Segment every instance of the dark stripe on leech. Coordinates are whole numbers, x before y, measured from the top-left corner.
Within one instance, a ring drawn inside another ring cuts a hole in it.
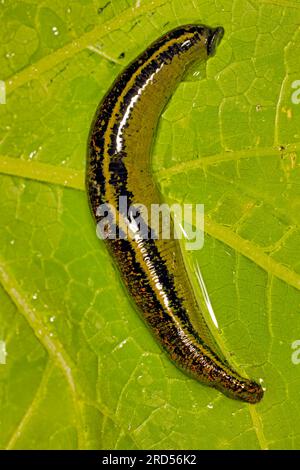
[[[115,256],[122,259],[123,273],[125,279],[130,276],[130,272],[134,270],[135,278],[128,286],[134,298],[140,299],[142,302],[140,305],[148,322],[162,341],[165,346],[168,344],[172,349],[174,354],[184,362],[187,353],[191,354],[190,348],[190,344],[184,342],[182,337],[179,342],[179,330],[186,336],[183,330],[183,326],[186,331],[192,338],[198,342],[196,355],[200,354],[198,347],[201,346],[207,355],[208,360],[214,361],[218,361],[218,358],[213,351],[207,351],[205,343],[194,329],[189,320],[185,315],[181,315],[182,311],[181,307],[176,301],[176,314],[183,324],[176,326],[170,316],[162,309],[161,301],[158,297],[149,283],[144,269],[136,259],[135,253],[135,249],[128,240],[120,239],[111,241],[111,248],[114,252]],[[176,295],[175,291],[169,292],[168,296],[172,303]],[[195,366],[199,366],[198,359],[190,355],[190,362],[195,361]],[[222,371],[222,368],[216,362],[214,365],[215,370]],[[165,276],[164,270],[160,269],[159,275]],[[166,264],[160,259],[157,266],[161,266],[160,263]]]
[[[109,183],[115,187],[116,193],[116,201],[117,209],[119,209],[118,196],[127,196],[128,208],[132,203],[133,193],[127,188],[128,180],[128,172],[126,166],[126,152],[117,153],[117,143],[116,138],[118,131],[120,122],[133,97],[149,78],[154,71],[162,64],[168,63],[182,51],[178,43],[174,43],[165,49],[166,41],[165,37],[163,41],[158,41],[151,47],[120,76],[117,84],[114,85],[115,89],[113,94],[110,92],[104,102],[107,112],[105,117],[102,113],[98,121],[105,120],[105,126],[98,124],[98,136],[102,135],[102,139],[97,142],[101,145],[102,152],[104,152],[104,146],[103,131],[108,129],[110,119],[105,119],[106,116],[116,117],[112,110],[119,101],[119,96],[127,85],[128,81],[134,73],[148,61],[150,61],[136,77],[132,86],[128,92],[124,97],[118,113],[120,117],[115,122],[110,140],[110,148],[106,150],[111,157],[109,165]],[[178,297],[175,288],[173,275],[170,274],[165,262],[162,258],[153,240],[147,240],[143,242],[147,247],[147,251],[154,265],[155,272],[159,278],[159,282],[164,286],[166,294],[170,302],[170,307],[175,308],[179,317],[187,326],[191,326],[182,304],[182,299]],[[177,29],[169,36],[169,40],[181,37],[186,37],[186,30]],[[105,180],[104,174],[97,174],[97,182]],[[164,50],[161,54],[157,54],[163,45]],[[190,46],[194,42],[191,37]],[[158,56],[151,60],[154,54]],[[147,232],[150,234],[149,226]],[[131,255],[134,256],[133,250]]]
[[[151,75],[163,64],[170,62],[174,56],[178,56],[182,50],[177,43],[173,44],[156,58],[150,61],[136,78],[132,86],[124,97],[118,111],[118,119],[114,119],[115,122],[111,131],[109,147],[108,146],[107,152],[111,159],[109,166],[110,178],[108,182],[116,187],[116,198],[115,202],[117,210],[119,209],[119,204],[118,197],[126,195],[129,207],[133,202],[133,193],[129,190],[127,180],[128,175],[126,167],[126,151],[118,152],[117,145],[117,137],[121,122],[128,107],[132,101],[132,99],[145,84]],[[124,129],[130,122],[130,113],[127,120],[124,124]],[[111,115],[116,118],[116,113]],[[190,44],[193,44],[192,39]]]
[[[155,244],[152,240],[145,240],[144,244],[151,259],[154,264],[154,268],[160,282],[164,287],[165,292],[170,302],[170,307],[175,309],[180,319],[187,327],[190,333],[195,333],[183,307],[182,300],[175,291],[174,278],[169,272],[165,262],[162,258]],[[133,193],[127,188],[128,178],[128,173],[126,167],[126,152],[117,153],[117,142],[116,138],[119,127],[115,122],[112,133],[112,138],[110,142],[111,147],[107,150],[111,157],[109,168],[110,176],[109,183],[115,187],[116,193],[116,203],[118,207],[118,196],[127,196],[128,208],[132,203]],[[133,97],[137,94],[137,90],[144,86],[144,85],[154,71],[163,64],[171,61],[173,56],[177,56],[181,51],[179,44],[173,44],[157,57],[149,62],[142,71],[136,78],[133,85],[123,99],[119,113],[120,116],[119,121],[120,122]],[[128,79],[125,75],[124,80],[126,80],[125,87]],[[158,51],[156,47],[154,53]],[[150,229],[148,226],[148,231],[150,234]],[[134,256],[134,250],[131,255]],[[129,116],[128,121],[131,121]],[[127,216],[127,214],[122,215]]]
[[[163,311],[161,303],[161,299],[157,297],[156,293],[153,289],[148,281],[148,275],[145,276],[145,269],[137,260],[135,250],[129,240],[119,239],[110,242],[111,248],[119,258],[123,258],[122,268],[129,272],[134,271],[136,277],[129,287],[132,291],[133,287],[132,295],[139,299],[142,290],[143,294],[142,300],[144,305],[143,310],[152,326],[158,327],[170,320],[170,316]],[[203,341],[193,327],[185,313],[183,312],[183,308],[181,303],[182,299],[178,297],[174,287],[172,274],[170,275],[166,266],[165,262],[158,253],[152,239],[148,241],[153,245],[153,252],[150,248],[149,254],[151,261],[155,263],[154,267],[160,283],[167,287],[165,290],[170,302],[170,307],[176,308],[176,314],[186,329],[188,333],[197,338],[200,344],[204,345]],[[156,315],[159,311],[160,316]]]
[[[116,117],[113,110],[119,99],[131,76],[148,61],[153,55],[157,54],[161,47],[166,45],[166,37],[157,41],[140,56],[139,60],[134,61],[121,75],[114,83],[104,99],[102,105],[102,110],[101,115],[97,116],[96,120],[92,128],[94,132],[90,138],[95,141],[91,149],[90,175],[91,186],[95,188],[94,190],[90,187],[91,200],[97,201],[97,206],[106,201],[105,200],[106,176],[104,175],[103,166],[105,148],[104,137],[108,129],[112,116]],[[135,86],[141,86],[157,68],[157,60],[152,63],[148,64],[146,72],[142,74],[143,78],[138,74],[134,85],[124,99],[119,112],[120,117],[119,122],[120,122],[122,114],[128,105],[133,94],[133,90]],[[179,45],[176,43],[170,46],[167,51],[164,51],[159,59],[160,61],[170,59],[179,53]],[[171,32],[168,36],[169,41],[178,38],[186,36],[186,29],[180,28]],[[116,152],[116,141],[110,141],[111,146],[108,150],[109,155],[113,156]],[[126,195],[125,186],[125,180],[121,184],[120,194]],[[192,33],[196,31],[196,28],[191,27],[188,32]],[[99,196],[96,187],[100,187],[101,193]],[[113,93],[111,93],[112,88],[115,88]],[[100,149],[95,151],[95,146]],[[116,180],[116,175],[111,177]],[[128,191],[128,197],[132,193]],[[193,42],[193,38],[191,38],[191,43]]]
[[[128,91],[126,95],[124,96],[120,105],[119,115],[119,119],[116,120],[116,124],[120,123],[124,114],[131,102],[133,96],[137,94],[138,90],[144,87],[145,84],[152,74],[163,64],[167,64],[171,62],[174,57],[178,57],[181,53],[185,52],[186,48],[185,47],[184,51],[178,43],[175,43],[170,45],[167,49],[163,50],[161,54],[151,60],[150,60],[152,56],[149,56],[145,62],[139,67],[137,67],[134,73],[140,68],[142,68],[140,72],[136,77],[134,82],[132,86]],[[108,149],[109,155],[113,155],[116,151],[116,141],[111,142],[112,147]],[[124,79],[124,84],[123,89],[126,87],[129,77],[125,76]],[[190,43],[188,47],[192,47],[195,42],[195,38],[191,38]],[[114,118],[117,114],[113,114]],[[143,64],[145,66],[143,69]],[[117,104],[117,101],[114,103]]]

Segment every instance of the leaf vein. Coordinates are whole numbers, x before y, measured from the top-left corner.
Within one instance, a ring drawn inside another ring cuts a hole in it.
[[[35,310],[28,302],[25,294],[22,290],[4,262],[0,258],[0,282],[7,293],[17,308],[29,325],[37,338],[53,360],[61,370],[65,377],[70,390],[76,412],[78,440],[80,448],[84,448],[85,442],[83,430],[84,429],[83,422],[84,419],[81,412],[79,401],[78,392],[73,374],[74,365],[71,359],[67,354],[62,345],[59,341],[50,335],[50,333],[44,323],[38,317]]]

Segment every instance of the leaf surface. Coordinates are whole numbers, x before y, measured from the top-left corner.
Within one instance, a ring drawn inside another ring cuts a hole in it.
[[[300,367],[296,341],[300,339],[299,314],[300,288],[300,205],[299,128],[300,108],[295,82],[300,79],[300,2],[284,0],[219,0],[211,3],[203,0],[67,1],[2,1],[0,7],[0,79],[6,82],[6,104],[0,104],[0,190],[1,194],[0,257],[0,341],[6,342],[6,364],[0,364],[0,448],[125,449],[292,449],[300,447],[299,426]],[[153,40],[173,27],[190,21],[225,27],[225,36],[214,58],[209,60],[205,78],[181,84],[161,118],[154,149],[153,170],[167,201],[205,204],[206,222],[205,248],[185,254],[191,265],[199,264],[220,328],[214,331],[217,341],[240,372],[262,381],[267,394],[257,407],[236,402],[186,377],[168,360],[139,318],[102,243],[97,238],[84,191],[84,178],[87,135],[96,106],[118,73]]]

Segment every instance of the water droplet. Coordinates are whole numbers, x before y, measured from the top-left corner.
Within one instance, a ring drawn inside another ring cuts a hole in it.
[[[9,59],[15,56],[15,53],[13,52],[9,52],[4,56]]]
[[[211,403],[210,402],[207,406],[207,408],[212,409],[213,409],[214,405]]]
[[[52,31],[55,36],[58,36],[59,34],[58,28],[54,26],[53,28],[52,26]]]
[[[55,321],[56,317],[55,316],[51,316],[49,320],[50,320],[51,324],[52,323]]]
[[[123,346],[127,343],[127,339],[123,340],[117,347],[117,349],[119,349],[123,348]]]
[[[259,382],[262,386],[263,391],[265,392],[266,391],[266,387],[264,385],[263,387],[264,379],[263,378],[259,378]]]
[[[36,293],[35,292],[32,296],[32,299],[35,300],[38,298],[38,294]]]
[[[15,244],[15,240],[13,238],[10,242],[11,245],[14,245]]]
[[[35,149],[34,151],[32,151],[29,155],[29,159],[31,160],[32,159],[36,156],[37,152]]]

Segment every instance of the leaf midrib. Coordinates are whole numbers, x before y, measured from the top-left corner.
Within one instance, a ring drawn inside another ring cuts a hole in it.
[[[80,394],[75,380],[74,373],[75,366],[60,342],[57,338],[52,337],[45,324],[40,319],[36,312],[31,306],[27,300],[25,294],[14,278],[4,260],[0,258],[0,282],[6,292],[33,331],[35,335],[48,353],[49,357],[51,357],[53,361],[61,370],[65,378],[73,400],[74,408],[76,412],[76,422],[78,441],[80,448],[85,448],[84,425],[84,417],[82,412],[79,398]]]
[[[26,83],[32,80],[66,60],[93,44],[106,35],[111,33],[119,29],[124,26],[130,21],[134,19],[158,8],[168,3],[168,1],[158,0],[152,0],[149,4],[144,4],[137,8],[129,8],[123,11],[121,15],[105,22],[96,27],[62,47],[56,50],[49,55],[45,56],[35,63],[25,68],[7,79],[7,96],[15,90]]]

